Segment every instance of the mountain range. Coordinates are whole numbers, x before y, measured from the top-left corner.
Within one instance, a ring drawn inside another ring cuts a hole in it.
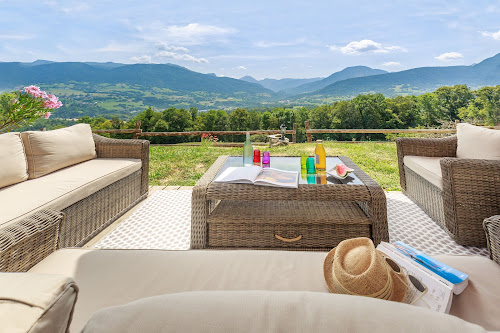
[[[218,76],[212,73],[206,74],[198,73],[181,66],[170,64],[130,64],[87,62],[54,62],[41,59],[31,63],[11,62],[0,62],[0,91],[11,91],[30,84],[40,85],[49,92],[58,94],[67,108],[75,111],[69,112],[72,117],[84,105],[88,108],[109,112],[116,111],[121,114],[135,112],[147,106],[166,108],[170,106],[185,107],[195,106],[201,109],[274,106],[282,104],[295,105],[308,105],[329,102],[368,93],[381,93],[388,96],[426,93],[446,85],[465,84],[474,89],[484,86],[500,84],[500,53],[477,64],[465,66],[422,67],[396,72],[389,72],[364,66],[348,67],[323,78],[319,77],[307,79],[269,79],[257,80],[248,75],[240,79]]]

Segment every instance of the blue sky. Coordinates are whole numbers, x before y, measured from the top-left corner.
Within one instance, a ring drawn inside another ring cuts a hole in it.
[[[206,0],[202,1],[156,1],[152,0],[130,1],[32,1],[0,0],[0,61],[16,61],[29,62],[39,59],[58,61],[88,61],[132,63],[175,63],[195,71],[239,78],[247,74],[259,78],[304,78],[325,76],[349,66],[362,65],[393,71],[425,66],[470,65],[500,52],[500,0],[453,1],[401,0],[385,1],[275,1],[271,0],[233,1]]]

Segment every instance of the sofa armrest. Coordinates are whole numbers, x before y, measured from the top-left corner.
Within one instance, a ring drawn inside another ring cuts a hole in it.
[[[102,158],[130,158],[141,159],[142,163],[141,192],[141,194],[147,193],[149,181],[149,146],[150,144],[148,140],[117,139],[111,139],[93,133],[93,137],[96,148],[97,157]]]
[[[442,176],[442,193],[446,227],[456,238],[461,244],[479,246],[482,244],[486,245],[482,222],[484,218],[500,213],[500,160],[467,159],[444,157],[440,161]]]
[[[456,157],[457,141],[457,136],[450,136],[452,137],[438,138],[396,138],[397,153],[401,189],[406,190],[406,179],[404,171],[404,165],[403,160],[406,155],[416,156],[439,157]]]
[[[0,230],[0,271],[5,272],[24,272],[28,270],[33,266],[58,249],[59,245],[60,228],[63,220],[63,213],[50,209],[44,209],[20,221],[1,229]]]
[[[491,259],[500,265],[500,215],[495,215],[484,220],[483,225],[487,238],[488,249]]]

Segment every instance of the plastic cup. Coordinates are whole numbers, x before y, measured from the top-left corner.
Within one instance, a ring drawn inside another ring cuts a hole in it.
[[[301,154],[300,157],[301,169],[306,169],[306,166],[307,158],[310,157],[306,154]]]
[[[268,151],[264,151],[262,154],[262,164],[270,164],[270,156]]]
[[[315,161],[313,157],[308,157],[306,163],[306,167],[308,175],[309,174],[315,174]]]

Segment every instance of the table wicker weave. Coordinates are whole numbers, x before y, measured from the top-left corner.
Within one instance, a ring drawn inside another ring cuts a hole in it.
[[[311,180],[302,175],[298,188],[288,188],[212,182],[220,172],[230,165],[235,165],[235,161],[240,161],[241,157],[220,156],[193,188],[192,201],[191,248],[209,248],[230,249],[239,248],[326,251],[334,247],[341,241],[348,238],[364,236],[372,239],[376,245],[382,241],[389,241],[387,218],[386,197],[382,188],[346,156],[327,157],[327,169],[333,167],[337,162],[341,162],[354,169],[353,176],[343,180],[338,180],[325,174],[317,176],[315,184],[310,184]],[[271,157],[271,167],[290,170],[294,168],[300,169],[300,159],[296,157]],[[281,168],[289,163],[293,168]]]

